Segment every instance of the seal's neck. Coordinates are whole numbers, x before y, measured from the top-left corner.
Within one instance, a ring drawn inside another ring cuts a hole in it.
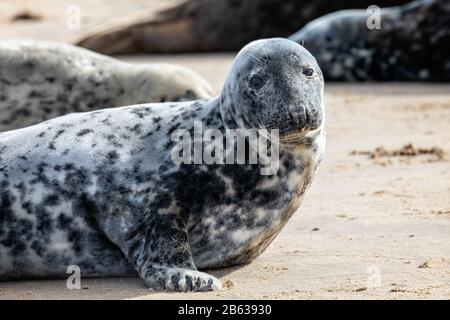
[[[262,127],[257,120],[252,118],[248,112],[243,112],[243,107],[236,104],[228,93],[231,90],[225,90],[225,88],[220,96],[219,96],[217,101],[220,112],[220,115],[225,128],[228,129],[262,129]]]
[[[238,124],[236,120],[235,119],[235,114],[231,114],[225,106],[227,99],[222,95],[217,98],[216,104],[217,102],[217,106],[216,106],[219,111],[220,117],[225,128],[228,129],[234,129],[238,128]]]

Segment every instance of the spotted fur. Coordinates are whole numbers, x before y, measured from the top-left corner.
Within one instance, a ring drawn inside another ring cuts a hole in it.
[[[11,130],[34,124],[59,116],[73,112],[85,112],[107,107],[116,107],[142,103],[189,100],[212,97],[212,90],[207,81],[188,69],[173,65],[156,64],[142,65],[129,64],[79,48],[63,44],[47,42],[13,41],[1,41],[0,46],[0,131]]]
[[[139,105],[66,115],[37,125],[0,134],[0,278],[7,279],[33,277],[64,277],[67,265],[79,265],[83,276],[116,276],[138,273],[150,288],[158,290],[202,291],[221,288],[220,280],[197,269],[217,268],[248,263],[264,251],[297,209],[322,157],[325,143],[323,124],[323,78],[314,58],[298,44],[284,39],[268,39],[251,43],[241,51],[236,60],[220,96],[212,99],[187,102]],[[221,131],[248,126],[280,129],[280,167],[275,175],[260,175],[261,164],[221,164],[205,165],[175,164],[170,156],[173,143],[169,136],[177,129],[193,130],[195,121],[202,121],[204,129],[213,128]],[[248,87],[248,79],[255,72],[263,73],[267,80],[265,87],[257,91]],[[315,75],[307,77],[301,72],[307,65],[315,70]],[[296,108],[300,116],[287,115]]]
[[[323,72],[326,80],[339,81],[407,81],[450,82],[450,0],[416,0],[404,5],[390,8],[383,8],[380,13],[380,24],[379,29],[371,29],[367,28],[367,22],[372,23],[375,16],[372,12],[357,9],[338,11],[324,16],[310,22],[298,32],[289,38],[295,41],[301,43],[315,56]]]

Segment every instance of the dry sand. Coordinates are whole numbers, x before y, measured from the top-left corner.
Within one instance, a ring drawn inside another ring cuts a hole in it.
[[[153,10],[170,5],[177,2],[179,0],[67,0],[0,0],[0,39],[15,38],[30,38],[38,40],[42,40],[63,41],[72,42],[78,39],[84,34],[102,24],[108,23],[112,20],[121,19],[125,17],[146,15]],[[79,8],[80,16],[80,28],[73,28],[73,21],[74,13],[73,6]],[[16,19],[25,14],[25,18],[28,16],[34,17],[34,19]]]
[[[82,279],[82,290],[67,290],[65,280],[6,282],[0,282],[0,299],[273,299],[450,299],[450,86],[413,84],[347,85],[327,84],[326,91],[328,139],[326,157],[302,206],[267,250],[251,264],[245,267],[210,271],[223,279],[225,286],[221,291],[204,293],[150,293],[140,279]],[[208,55],[160,56],[123,57],[127,60],[138,62],[168,62],[181,64],[192,68],[210,80],[218,92],[232,61],[232,55],[226,54]],[[28,35],[22,30],[5,29],[0,25],[0,38]],[[416,151],[420,148],[430,152],[404,152],[404,146],[412,144]],[[0,24],[5,22],[1,5],[13,1],[3,0],[0,4]],[[137,7],[127,8],[131,11],[138,9],[137,1],[128,1]],[[38,32],[38,38],[45,39],[45,34]],[[67,41],[71,38],[66,35],[60,39]]]

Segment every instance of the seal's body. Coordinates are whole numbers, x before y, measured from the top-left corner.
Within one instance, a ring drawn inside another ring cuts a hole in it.
[[[225,267],[249,262],[264,250],[299,206],[305,191],[310,184],[323,153],[325,139],[323,125],[323,77],[314,59],[301,45],[285,39],[270,39],[253,42],[240,52],[220,96],[214,99],[189,102],[137,105],[68,115],[30,127],[0,134],[0,277],[4,279],[32,277],[65,276],[67,265],[79,265],[83,276],[114,276],[138,273],[151,288],[161,290],[208,290],[220,288],[220,280],[196,269]],[[191,132],[199,121],[205,130],[210,128],[223,133],[232,129],[255,128],[280,129],[279,146],[279,170],[271,175],[261,175],[261,164],[175,164],[171,152],[175,143],[170,137],[177,129]]]
[[[139,65],[126,63],[79,48],[68,45],[49,42],[19,41],[2,41],[0,45],[0,131],[15,129],[38,123],[45,120],[73,112],[90,111],[104,107],[115,107],[143,103],[188,100],[212,97],[212,91],[206,80],[189,70],[179,66],[159,64]]]
[[[405,5],[378,10],[374,7],[367,10],[345,10],[332,13],[312,21],[306,25],[298,32],[289,38],[302,44],[315,56],[324,74],[325,80],[345,81],[450,81],[450,46],[448,45],[450,37],[450,2],[446,0],[417,0]]]
[[[124,17],[115,22],[110,22],[93,30],[90,34],[86,34],[76,43],[80,46],[109,55],[119,54],[166,53],[226,51],[236,51],[250,41],[274,36],[285,37],[296,31],[310,21],[330,12],[352,8],[366,8],[373,4],[373,0],[350,0],[340,1],[318,0],[255,0],[247,1],[225,0],[187,0],[177,2],[156,12],[152,11],[140,16]],[[408,0],[379,0],[375,2],[381,6],[388,6],[397,5],[408,2]]]

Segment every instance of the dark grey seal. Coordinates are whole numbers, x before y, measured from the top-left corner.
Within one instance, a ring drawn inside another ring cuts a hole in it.
[[[450,0],[418,0],[402,6],[381,9],[380,29],[368,29],[367,24],[368,19],[371,27],[372,12],[364,10],[348,10],[331,13],[311,22],[298,32],[289,38],[295,41],[301,43],[315,56],[326,80],[341,81],[417,81],[446,82],[450,81]]]
[[[238,50],[251,41],[263,38],[276,37],[287,37],[310,21],[328,13],[338,10],[354,8],[366,8],[375,2],[371,0],[342,0],[338,1],[322,0],[206,0],[186,0],[171,7],[157,12],[150,11],[141,17],[122,18],[115,23],[110,22],[86,35],[78,41],[77,45],[106,54],[166,53],[217,51],[233,51]],[[408,2],[408,0],[377,0],[376,4],[380,6],[388,6],[397,5]]]

